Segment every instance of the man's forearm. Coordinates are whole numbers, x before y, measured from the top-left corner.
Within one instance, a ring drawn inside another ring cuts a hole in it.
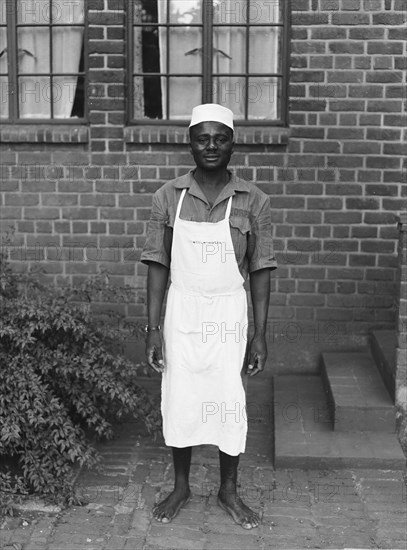
[[[149,325],[159,325],[160,323],[161,312],[168,280],[169,273],[169,269],[163,265],[155,262],[151,262],[148,267],[147,290],[147,298],[148,320]]]
[[[253,309],[254,329],[257,334],[265,333],[266,329],[270,295],[270,269],[261,269],[250,274],[250,283],[251,297]]]

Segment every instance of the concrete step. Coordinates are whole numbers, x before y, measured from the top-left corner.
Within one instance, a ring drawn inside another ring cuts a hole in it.
[[[395,386],[396,364],[396,356],[397,338],[395,330],[375,330],[370,332],[370,341],[372,354],[385,385],[394,404],[395,401]]]
[[[274,378],[274,407],[275,449],[274,462],[276,468],[329,469],[354,468],[368,468],[396,470],[405,468],[406,460],[395,433],[389,433],[373,431],[353,432],[342,432],[333,430],[322,380],[319,375],[279,375]]]
[[[322,378],[328,398],[328,403],[334,430],[346,432],[371,431],[389,433],[394,433],[396,428],[396,413],[395,408],[374,361],[369,353],[361,352],[322,353]]]

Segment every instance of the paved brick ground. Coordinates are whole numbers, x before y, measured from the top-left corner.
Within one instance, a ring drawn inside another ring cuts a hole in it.
[[[104,473],[82,472],[78,479],[78,490],[89,498],[89,505],[69,509],[55,515],[23,512],[20,516],[1,521],[0,548],[6,550],[216,550],[255,550],[306,548],[370,548],[405,549],[407,544],[405,472],[398,471],[351,469],[331,471],[273,469],[272,427],[270,379],[258,377],[250,382],[248,396],[252,404],[247,453],[242,456],[240,471],[240,493],[247,503],[262,515],[262,525],[255,530],[247,531],[236,525],[215,503],[218,483],[218,459],[215,447],[203,446],[194,450],[191,477],[193,498],[171,524],[163,525],[151,519],[151,506],[172,488],[171,455],[162,442],[140,434],[139,426],[129,423],[118,427],[116,439],[100,447],[105,468]]]

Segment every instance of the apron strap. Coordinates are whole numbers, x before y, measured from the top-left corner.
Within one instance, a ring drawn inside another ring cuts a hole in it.
[[[229,197],[231,198],[229,198],[226,210],[225,217],[226,220],[229,220],[230,215],[231,211],[232,201],[232,196]]]
[[[184,197],[186,192],[186,188],[185,187],[182,191],[181,196],[178,202],[175,219],[178,219],[180,214],[181,209]]]
[[[185,187],[182,191],[180,198],[178,202],[175,218],[175,220],[179,218],[182,205],[186,191]],[[230,215],[231,211],[232,201],[232,196],[231,196],[228,201],[228,202],[224,219],[229,220]]]

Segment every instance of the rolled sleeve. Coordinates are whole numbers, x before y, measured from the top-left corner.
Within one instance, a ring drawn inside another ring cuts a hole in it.
[[[249,273],[262,269],[267,268],[274,270],[278,266],[274,255],[274,251],[272,235],[272,222],[269,198],[267,197],[262,205],[258,215],[251,225],[251,229],[248,241],[247,255],[249,260]]]
[[[153,196],[153,201],[150,219],[148,223],[146,240],[141,254],[140,261],[146,264],[153,262],[159,263],[169,268],[170,266],[170,256],[169,235],[170,229],[168,226],[168,213],[161,194],[157,192]]]

